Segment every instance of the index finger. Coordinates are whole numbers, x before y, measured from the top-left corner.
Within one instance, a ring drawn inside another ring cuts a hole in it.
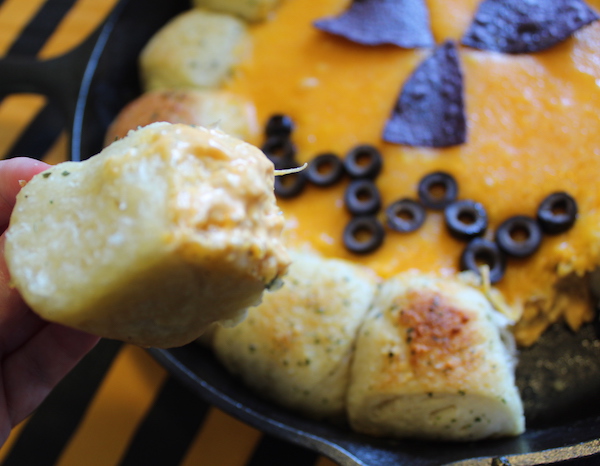
[[[8,225],[11,213],[15,204],[17,194],[21,188],[20,181],[28,181],[35,175],[47,169],[50,165],[31,158],[19,157],[0,161],[0,234],[4,231]]]

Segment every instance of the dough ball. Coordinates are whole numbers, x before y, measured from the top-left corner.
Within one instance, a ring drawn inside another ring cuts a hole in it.
[[[356,431],[372,435],[456,441],[463,441],[521,434],[524,430],[523,406],[515,384],[513,355],[503,339],[503,329],[507,321],[494,310],[481,292],[457,281],[407,273],[392,278],[384,283],[358,336],[349,392],[348,407],[350,423]]]
[[[192,6],[206,8],[213,10],[236,15],[248,21],[258,21],[266,19],[269,13],[275,9],[279,5],[281,0],[254,0],[250,1],[246,0],[192,0]]]
[[[220,87],[229,75],[246,54],[249,48],[250,39],[244,22],[230,15],[198,9],[191,9],[173,18],[151,38],[142,51],[140,57],[140,68],[144,90],[191,88],[202,89]]]
[[[218,90],[168,90],[164,89],[146,92],[124,107],[109,127],[105,140],[105,146],[125,136],[129,131],[148,124],[161,121],[172,123],[181,123],[209,127],[215,127],[232,136],[245,140],[253,138],[258,133],[258,125],[253,104],[234,94]]]
[[[249,310],[247,319],[233,328],[216,328],[213,343],[217,356],[231,372],[240,376],[246,384],[268,399],[312,417],[336,419],[344,415],[351,357],[358,328],[372,301],[376,287],[374,276],[358,266],[342,260],[325,259],[302,252],[292,252],[292,263],[280,289],[265,293],[262,304]]]
[[[273,193],[274,167],[259,149],[219,131],[179,124],[155,123],[130,133],[87,161],[61,163],[34,177],[19,193],[7,233],[6,258],[12,281],[30,307],[43,318],[102,336],[145,346],[168,347],[183,345],[195,339],[213,322],[234,322],[243,317],[246,307],[259,303],[264,288],[284,274],[288,263],[288,256],[280,240],[283,221]]]

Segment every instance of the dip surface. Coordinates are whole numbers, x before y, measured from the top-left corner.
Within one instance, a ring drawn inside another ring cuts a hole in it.
[[[521,343],[531,343],[546,325],[539,322],[555,319],[538,315],[541,308],[546,313],[564,314],[573,329],[592,318],[588,297],[573,298],[563,305],[557,304],[556,282],[560,277],[584,275],[600,265],[600,194],[596,188],[600,167],[600,22],[577,31],[574,36],[548,50],[532,54],[510,55],[458,46],[463,75],[468,133],[466,144],[444,149],[417,148],[384,143],[380,135],[405,80],[419,63],[431,53],[431,49],[407,50],[392,46],[363,46],[319,31],[311,24],[317,19],[336,15],[348,8],[348,0],[324,0],[320,2],[287,1],[267,20],[252,26],[253,50],[251,57],[241,64],[226,88],[255,102],[259,122],[265,122],[273,113],[287,113],[297,124],[292,138],[298,149],[297,160],[305,163],[321,152],[333,151],[342,156],[355,145],[365,143],[379,147],[384,156],[384,168],[377,180],[384,207],[403,197],[417,198],[417,184],[426,173],[441,170],[451,173],[459,183],[459,199],[472,199],[485,205],[490,223],[486,237],[491,238],[497,226],[513,214],[535,216],[538,204],[551,192],[566,191],[577,200],[580,215],[571,231],[554,236],[545,236],[538,252],[528,259],[509,259],[504,278],[497,285],[509,305],[519,313],[528,312],[532,324],[523,326],[517,336]],[[326,256],[345,258],[370,267],[384,278],[412,268],[448,277],[458,271],[459,256],[465,244],[449,236],[441,213],[429,211],[424,225],[413,233],[401,234],[388,230],[383,246],[369,255],[358,256],[347,251],[341,241],[343,228],[350,218],[342,203],[347,180],[329,189],[308,186],[298,198],[278,201],[288,222],[288,240],[294,246],[308,244]],[[475,0],[428,0],[432,30],[437,44],[449,39],[459,40],[471,22],[479,2]],[[588,1],[590,7],[600,10],[600,0]],[[250,141],[260,146],[263,140]]]

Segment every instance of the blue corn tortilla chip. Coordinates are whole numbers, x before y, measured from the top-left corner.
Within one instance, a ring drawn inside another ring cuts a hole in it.
[[[428,10],[423,0],[354,0],[349,9],[338,17],[324,18],[313,23],[315,27],[325,32],[343,37],[353,42],[370,46],[386,44],[390,44],[405,48],[430,47],[435,45],[430,26]]]
[[[586,25],[599,19],[598,14],[580,0],[483,0],[479,6],[472,23],[460,42],[464,45],[475,48],[513,54],[528,53],[535,52],[547,49],[565,40],[576,31]]]
[[[466,141],[466,122],[463,93],[463,79],[460,67],[457,46],[453,41],[447,41],[435,49],[433,53],[420,64],[405,83],[391,115],[386,124],[382,138],[387,142],[412,146],[433,147],[447,147],[461,144]]]

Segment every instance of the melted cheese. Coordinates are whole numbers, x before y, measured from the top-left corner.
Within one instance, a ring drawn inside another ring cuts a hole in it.
[[[534,216],[539,203],[546,195],[559,190],[569,192],[578,202],[580,215],[572,231],[545,239],[536,255],[526,260],[509,260],[505,277],[498,285],[508,304],[522,312],[532,325],[521,328],[520,342],[531,343],[552,319],[572,308],[568,322],[574,329],[592,317],[587,301],[558,303],[561,299],[554,288],[558,278],[573,274],[580,276],[600,265],[600,191],[596,189],[600,167],[600,22],[578,31],[574,37],[546,51],[537,54],[509,55],[460,47],[460,57],[465,83],[468,141],[462,146],[444,149],[414,148],[384,143],[381,138],[383,127],[404,81],[430,51],[401,49],[390,46],[366,47],[322,33],[311,26],[315,19],[338,14],[348,6],[348,0],[286,1],[269,20],[252,26],[253,56],[240,66],[226,88],[255,102],[259,121],[264,122],[273,113],[289,113],[298,127],[293,135],[300,163],[306,162],[320,152],[333,151],[343,156],[355,144],[372,143],[384,153],[384,170],[377,180],[385,206],[402,197],[416,198],[417,183],[423,175],[438,169],[453,173],[459,184],[459,198],[476,200],[484,204],[490,219],[488,238],[505,218],[519,214]],[[429,212],[424,225],[411,235],[388,232],[383,246],[374,253],[360,257],[347,252],[341,241],[342,231],[350,217],[342,205],[345,182],[327,190],[309,186],[298,199],[278,201],[289,223],[289,239],[295,245],[307,243],[327,256],[345,258],[369,266],[384,278],[412,268],[445,276],[457,273],[459,256],[464,244],[449,236],[440,213]],[[474,15],[478,0],[428,0],[433,31],[437,42],[450,38],[459,40]],[[542,317],[543,324],[533,329],[540,316],[540,310],[557,315]],[[600,10],[600,0],[589,0],[588,4]]]

